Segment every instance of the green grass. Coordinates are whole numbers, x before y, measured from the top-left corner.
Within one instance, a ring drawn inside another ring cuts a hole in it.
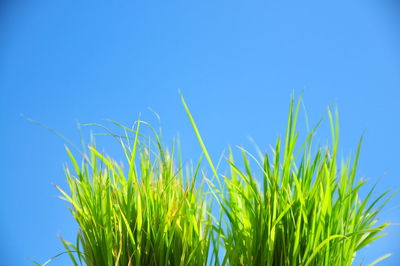
[[[119,125],[124,131],[124,136],[112,135],[117,139],[125,157],[124,163],[119,163],[97,149],[94,140],[78,162],[67,147],[73,169],[65,168],[70,192],[60,189],[63,199],[70,203],[70,211],[80,227],[76,240],[72,243],[61,239],[74,265],[318,265],[351,265],[358,251],[384,235],[382,231],[390,224],[377,222],[378,215],[391,197],[389,191],[375,196],[374,188],[368,190],[364,186],[366,182],[357,176],[357,166],[362,140],[358,145],[354,158],[344,160],[338,157],[339,137],[339,123],[337,111],[333,114],[328,111],[332,140],[329,146],[312,146],[319,123],[300,142],[297,127],[297,121],[301,100],[291,100],[285,137],[277,140],[271,151],[257,156],[239,147],[240,157],[229,149],[226,174],[221,174],[208,152],[187,104],[182,96],[182,102],[212,172],[207,176],[200,159],[196,166],[184,166],[173,144],[171,153],[166,149],[155,131],[152,138],[142,137],[139,126],[148,124],[138,121],[133,129]],[[389,256],[388,254],[371,263],[372,265]],[[366,192],[364,197],[359,196],[361,191]],[[203,189],[204,181],[208,185]]]
[[[337,113],[328,112],[331,128],[332,142],[330,147],[317,147],[315,153],[312,146],[317,126],[309,133],[303,142],[298,143],[298,133],[296,129],[300,100],[296,104],[293,98],[290,104],[285,140],[278,139],[270,153],[260,154],[259,160],[241,147],[241,164],[236,163],[230,150],[228,161],[230,172],[220,180],[189,110],[183,98],[181,98],[201,146],[218,181],[220,187],[210,184],[214,191],[224,219],[216,225],[218,237],[225,252],[221,265],[351,265],[357,251],[383,236],[382,231],[389,223],[377,225],[377,216],[390,197],[385,197],[389,192],[373,197],[373,187],[364,199],[359,198],[360,190],[366,182],[358,179],[356,170],[361,146],[361,139],[354,160],[338,161],[339,122]],[[256,167],[250,166],[251,160]]]
[[[75,244],[62,240],[74,264],[83,262],[88,265],[206,265],[208,257],[211,222],[208,205],[201,188],[196,188],[196,180],[200,174],[199,168],[184,168],[181,163],[175,164],[174,152],[168,153],[162,146],[156,134],[154,142],[139,137],[140,121],[134,130],[124,129],[132,135],[117,138],[126,157],[126,168],[98,150],[94,144],[90,145],[88,154],[84,156],[80,166],[67,147],[73,167],[73,171],[66,167],[66,173],[70,194],[59,188],[65,200],[71,204],[71,212],[80,227]],[[128,142],[133,138],[133,143]]]

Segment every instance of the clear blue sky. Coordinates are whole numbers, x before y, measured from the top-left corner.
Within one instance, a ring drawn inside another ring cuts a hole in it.
[[[329,104],[337,104],[341,115],[341,150],[344,156],[354,152],[359,137],[365,130],[365,142],[362,150],[359,174],[374,183],[379,180],[378,191],[400,187],[399,153],[400,39],[400,6],[393,1],[382,0],[344,1],[207,1],[1,1],[0,12],[0,114],[2,143],[0,157],[2,171],[0,201],[0,265],[30,265],[27,259],[32,258],[42,262],[63,250],[57,235],[73,240],[77,228],[53,184],[66,187],[62,166],[67,160],[62,141],[47,131],[24,120],[21,114],[31,117],[61,132],[77,143],[79,139],[75,122],[103,122],[104,117],[131,124],[141,112],[144,120],[155,121],[149,107],[161,116],[165,141],[180,133],[186,158],[196,157],[201,153],[179,99],[178,88],[184,93],[214,159],[228,144],[251,146],[246,138],[251,135],[264,150],[283,133],[290,94],[304,92],[304,100],[311,122],[315,123],[323,114]],[[390,252],[395,254],[381,265],[400,265],[400,227],[391,226],[388,236],[359,253],[358,261],[370,262],[380,256]],[[399,196],[383,212],[381,221],[400,223]],[[317,136],[324,144],[328,133],[323,127]],[[69,265],[65,256],[51,265]]]

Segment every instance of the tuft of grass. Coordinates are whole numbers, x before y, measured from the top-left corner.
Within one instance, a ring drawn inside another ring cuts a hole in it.
[[[241,147],[241,163],[236,163],[232,151],[229,152],[228,162],[230,171],[227,175],[218,176],[191,114],[182,96],[182,101],[200,144],[219,183],[223,183],[219,188],[211,184],[224,218],[216,226],[217,240],[221,243],[225,253],[222,260],[223,265],[351,265],[355,257],[357,251],[383,236],[382,232],[389,223],[377,224],[377,216],[390,198],[389,191],[375,197],[373,195],[374,188],[370,189],[365,198],[360,198],[359,192],[366,182],[357,178],[357,166],[362,140],[361,138],[354,160],[338,161],[339,125],[337,110],[334,115],[328,111],[331,128],[332,142],[330,147],[317,147],[314,153],[313,141],[315,132],[318,126],[311,130],[303,142],[298,143],[298,133],[296,129],[300,99],[296,104],[293,96],[290,105],[287,126],[284,142],[279,138],[271,152],[257,158]],[[390,254],[377,259],[373,264],[391,255]],[[252,160],[256,167],[250,165]]]
[[[271,152],[259,153],[258,159],[243,148],[238,148],[241,154],[239,158],[229,149],[227,174],[221,175],[213,162],[184,98],[182,102],[207,161],[211,168],[212,178],[204,176],[200,159],[196,166],[183,165],[179,151],[175,152],[175,144],[170,153],[163,145],[157,133],[145,122],[139,120],[132,129],[113,122],[124,130],[124,136],[118,136],[102,125],[98,125],[118,140],[121,150],[125,157],[124,163],[118,163],[97,148],[94,140],[78,161],[67,147],[72,169],[65,167],[69,193],[56,186],[62,194],[62,198],[70,204],[70,210],[80,228],[74,243],[61,239],[66,251],[55,256],[42,265],[47,264],[57,257],[66,253],[75,265],[222,265],[351,265],[358,251],[383,236],[383,231],[390,223],[378,224],[377,217],[392,195],[387,191],[376,196],[373,187],[361,198],[360,193],[367,181],[358,179],[357,168],[362,140],[360,140],[354,159],[341,160],[338,156],[339,136],[339,123],[337,109],[333,114],[328,110],[332,140],[330,146],[322,147],[313,145],[318,124],[308,133],[303,141],[299,141],[297,122],[301,99],[296,103],[293,96],[290,103],[285,139],[278,138]],[[144,138],[140,132],[140,125],[148,125],[154,134],[152,138]],[[378,263],[391,255],[387,254],[375,260],[371,265]],[[213,202],[207,197],[210,193],[217,207],[213,208]],[[218,220],[211,214],[219,214]],[[203,188],[205,180],[208,188]]]
[[[67,148],[73,169],[66,168],[65,171],[69,186],[69,193],[58,187],[64,198],[71,206],[70,210],[79,226],[79,231],[74,244],[65,240],[62,241],[74,265],[82,264],[93,265],[207,265],[210,240],[211,216],[209,212],[209,203],[205,198],[205,193],[196,181],[200,173],[199,163],[196,167],[184,167],[180,161],[176,162],[174,151],[168,152],[162,145],[156,132],[155,141],[143,139],[139,135],[140,125],[145,123],[139,121],[134,129],[124,128],[125,136],[119,137],[115,135],[126,158],[126,168],[98,150],[94,143],[88,147],[88,152],[84,154],[81,163],[76,160],[71,151]]]

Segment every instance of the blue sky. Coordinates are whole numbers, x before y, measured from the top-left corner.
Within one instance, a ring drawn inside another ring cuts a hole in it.
[[[63,141],[49,132],[23,119],[21,114],[35,119],[59,131],[76,143],[80,140],[75,122],[103,122],[108,118],[130,125],[141,114],[143,119],[155,123],[150,107],[161,116],[161,124],[166,142],[179,133],[181,140],[185,158],[198,158],[200,150],[179,98],[178,89],[185,95],[207,145],[215,159],[229,145],[251,146],[247,138],[251,135],[264,150],[284,132],[290,94],[304,92],[304,102],[312,123],[316,123],[330,103],[338,106],[341,117],[341,151],[344,156],[354,153],[359,137],[365,130],[365,139],[361,156],[359,176],[371,180],[370,184],[379,181],[377,192],[400,188],[399,152],[400,40],[399,6],[393,1],[382,0],[354,1],[106,1],[3,1],[0,7],[0,113],[2,144],[0,158],[2,169],[2,183],[0,197],[0,246],[0,261],[2,265],[30,265],[29,258],[43,262],[64,249],[56,235],[73,240],[77,228],[53,184],[66,187],[62,168],[67,159]],[[394,253],[381,265],[397,265],[400,261],[400,227],[395,225],[388,229],[389,235],[359,253],[358,261],[370,262],[387,253]],[[381,214],[381,220],[400,224],[399,196]],[[327,128],[323,126],[316,137],[324,144],[328,138]],[[69,265],[65,256],[55,261],[52,265]],[[113,147],[104,136],[99,138],[112,151]]]

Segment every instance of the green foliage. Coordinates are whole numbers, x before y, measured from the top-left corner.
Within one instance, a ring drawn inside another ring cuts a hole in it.
[[[69,194],[59,188],[65,200],[71,204],[71,212],[80,227],[75,244],[62,240],[73,264],[100,265],[312,265],[352,265],[356,252],[384,235],[382,232],[389,223],[377,224],[377,216],[390,198],[389,192],[374,196],[374,187],[361,199],[360,192],[366,182],[358,179],[356,170],[361,146],[361,139],[353,160],[339,161],[338,155],[339,133],[338,115],[328,111],[331,129],[332,143],[326,147],[312,147],[318,125],[311,130],[302,142],[298,141],[297,123],[300,101],[291,100],[285,137],[283,142],[279,137],[270,153],[260,154],[258,159],[241,147],[239,160],[229,149],[227,174],[220,175],[208,152],[193,118],[185,101],[182,96],[183,104],[211,170],[213,178],[202,176],[201,183],[196,179],[202,173],[201,161],[194,167],[184,167],[180,159],[176,160],[174,149],[170,152],[163,148],[158,135],[154,133],[155,141],[142,138],[139,134],[140,120],[133,130],[122,126],[125,133],[123,137],[115,135],[126,158],[126,168],[98,150],[93,142],[79,164],[67,147],[74,171],[66,167],[66,174],[69,186]],[[211,216],[212,203],[207,197],[209,192],[219,211],[219,220]],[[387,254],[372,263],[377,263],[391,255]],[[203,180],[208,184],[208,190],[203,189]]]
[[[298,145],[298,135],[296,128],[300,100],[295,104],[293,97],[290,106],[286,134],[284,144],[278,139],[273,150],[257,159],[241,147],[241,158],[243,169],[235,162],[233,152],[229,152],[230,173],[222,176],[222,183],[210,158],[209,163],[221,186],[217,188],[211,184],[225,218],[215,226],[225,252],[221,265],[351,265],[357,251],[379,238],[383,236],[382,231],[389,223],[377,225],[377,216],[390,197],[381,203],[380,202],[389,192],[385,192],[372,200],[372,188],[364,199],[360,199],[359,192],[366,181],[356,181],[356,171],[361,145],[360,141],[354,160],[338,163],[338,155],[339,125],[337,111],[334,116],[328,111],[331,127],[332,141],[331,148],[318,147],[314,154],[312,145],[316,127],[309,133],[304,141]],[[194,121],[187,106],[182,98],[185,107],[204,153],[209,157]],[[257,165],[253,169],[250,164],[251,159]],[[261,173],[257,178],[255,170]]]
[[[130,145],[130,136],[118,137],[121,147],[126,157],[127,169],[117,162],[98,151],[95,145],[89,146],[89,153],[84,156],[80,167],[68,148],[67,149],[74,169],[75,175],[66,167],[66,174],[70,190],[69,194],[60,189],[64,199],[71,204],[71,211],[79,226],[79,231],[75,245],[69,242],[62,240],[74,264],[84,262],[89,265],[206,265],[208,256],[211,221],[203,191],[195,187],[196,179],[199,174],[199,168],[183,170],[180,162],[178,170],[174,164],[174,154],[164,150],[156,134],[156,143],[152,145],[150,141],[140,141],[139,134],[140,121],[135,130],[132,130],[134,142]]]

